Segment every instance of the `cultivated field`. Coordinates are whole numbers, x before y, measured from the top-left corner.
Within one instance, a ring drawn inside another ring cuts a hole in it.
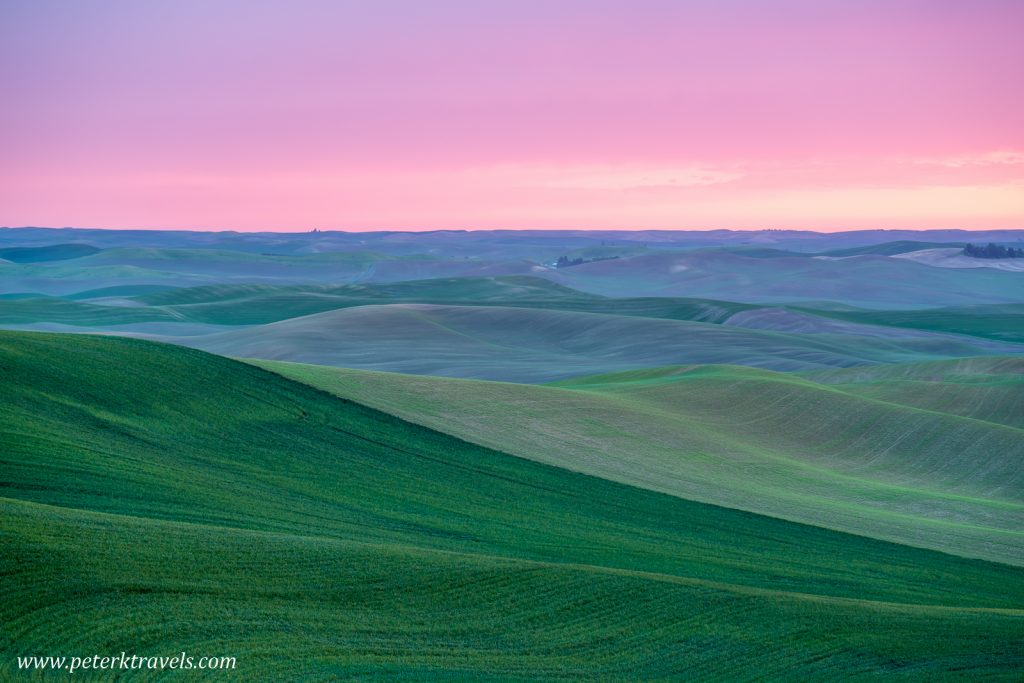
[[[7,399],[2,406],[7,465],[4,469],[3,664],[10,667],[15,652],[101,651],[127,639],[144,651],[214,651],[238,656],[240,681],[276,670],[310,677],[518,679],[598,678],[669,679],[695,674],[727,680],[767,675],[798,680],[884,673],[906,677],[1014,676],[1024,664],[1024,569],[927,551],[680,499],[481,448],[237,362],[176,347],[131,340],[8,333],[0,341]]]
[[[970,239],[1017,245],[1014,231],[692,232],[221,233],[0,228],[0,535],[0,679],[47,680],[15,671],[17,656],[116,654],[232,656],[238,668],[217,673],[218,680],[672,681],[1021,680],[1024,657],[1024,271],[962,253]],[[134,671],[116,680],[194,680],[183,672]],[[109,681],[101,672],[78,671],[74,678]]]

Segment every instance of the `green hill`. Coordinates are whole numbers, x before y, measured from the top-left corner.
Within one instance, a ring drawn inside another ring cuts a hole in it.
[[[284,265],[303,264],[310,265],[330,263],[339,264],[353,263],[362,264],[392,258],[378,253],[359,251],[353,251],[295,255],[265,254],[214,248],[164,248],[142,247],[122,247],[103,250],[89,259],[88,263],[98,263],[143,266],[148,263],[165,263],[164,268],[179,270],[201,268],[205,264],[214,264],[228,273],[232,264],[279,264]]]
[[[723,680],[762,678],[813,680],[874,676],[955,680],[965,675],[1012,678],[1024,664],[1024,570],[907,547],[684,500],[574,473],[474,446],[247,365],[183,348],[115,338],[2,332],[0,354],[6,399],[0,404],[3,463],[0,646],[9,677],[17,655],[133,650],[140,654],[231,655],[238,666],[226,679],[675,680],[688,675]]]
[[[143,322],[175,322],[183,319],[169,310],[153,307],[118,306],[102,305],[53,297],[32,297],[0,301],[0,324],[7,325],[49,322],[87,327],[99,327],[120,325]]]
[[[681,363],[729,363],[788,371],[1015,352],[1017,346],[976,342],[967,337],[901,338],[860,337],[849,335],[805,335],[697,322],[514,307],[395,304],[346,308],[255,327],[202,336],[165,339],[225,355],[400,372],[535,383],[588,374]]]
[[[969,335],[1009,342],[1024,342],[1024,304],[998,304],[901,311],[876,311],[808,310],[811,313],[863,324],[881,325]]]
[[[72,295],[83,290],[104,289],[113,287],[158,286],[188,287],[202,284],[217,275],[204,276],[191,273],[178,273],[167,270],[159,270],[131,265],[82,265],[89,257],[79,259],[49,263],[30,263],[24,264],[0,263],[0,293],[30,292],[52,296]]]
[[[803,327],[836,328],[837,332],[878,336],[905,337],[914,331],[967,335],[1004,342],[1024,342],[1024,307],[1019,304],[980,305],[921,310],[865,310],[834,305],[804,303],[799,307],[776,308],[704,298],[670,297],[638,297],[612,298],[578,291],[535,276],[499,276],[446,278],[389,283],[311,284],[228,283],[189,287],[172,287],[165,284],[125,285],[63,293],[62,299],[77,301],[92,299],[96,309],[70,309],[60,301],[43,306],[42,295],[26,291],[0,294],[0,299],[41,299],[30,308],[0,305],[0,319],[18,318],[19,323],[48,322],[100,327],[125,314],[101,308],[112,303],[123,309],[128,304],[140,310],[130,315],[155,320],[171,319],[214,325],[256,325],[356,306],[398,303],[511,307],[732,324],[745,316],[776,315],[804,318]],[[100,266],[68,272],[72,279],[91,273],[100,278]],[[152,276],[157,280],[177,277],[166,272],[158,277],[154,271],[138,271],[128,276]],[[843,329],[839,322],[878,327],[874,330]],[[71,280],[62,286],[69,289],[75,280]]]
[[[164,285],[126,285],[84,290],[70,294],[66,294],[63,298],[71,300],[82,300],[113,297],[137,297],[158,292],[176,289],[175,287]]]
[[[755,306],[713,300],[658,297],[614,299],[577,292],[539,278],[511,276],[494,278],[463,278],[417,281],[406,283],[314,287],[246,286],[185,289],[166,296],[145,298],[147,302],[186,301],[191,297],[198,299],[209,296],[211,300],[196,300],[167,306],[186,318],[199,322],[218,324],[265,324],[290,318],[357,306],[396,303],[413,303],[447,305],[479,305],[597,313],[678,320],[722,322],[735,313]]]
[[[1024,552],[1024,476],[1018,464],[1024,456],[1024,431],[1005,426],[876,400],[785,374],[728,366],[666,368],[580,378],[550,387],[377,373],[285,363],[256,362],[282,374],[479,444],[542,462],[679,496],[948,552],[1023,564]],[[1018,382],[1001,397],[1006,406],[1020,405],[1024,389]]]
[[[652,254],[590,263],[557,271],[549,277],[563,284],[583,291],[614,297],[677,296],[705,298],[751,303],[784,303],[812,305],[816,301],[832,301],[865,308],[898,309],[1024,302],[1021,274],[984,268],[939,268],[903,259],[871,254],[845,259],[802,257],[755,258],[724,251],[697,251]]]
[[[172,319],[216,325],[242,325],[263,324],[338,309],[386,303],[420,303],[519,307],[710,322],[723,322],[735,313],[756,308],[750,305],[702,299],[662,298],[611,299],[576,291],[542,278],[527,276],[449,278],[393,283],[322,285],[228,284],[181,288],[153,285],[119,286],[77,292],[60,298],[28,293],[0,295],[0,299],[39,299],[31,306],[0,306],[0,320],[15,319],[20,323],[49,322],[101,327],[124,313],[106,311],[104,297],[119,297],[118,309],[128,303],[138,310],[132,315],[154,320]],[[67,307],[65,300],[97,299],[94,309]]]
[[[446,278],[389,283],[370,283],[331,285],[294,285],[290,286],[259,284],[234,285],[230,284],[181,289],[140,296],[139,300],[151,305],[171,305],[217,303],[229,301],[246,301],[266,295],[306,293],[362,301],[399,301],[414,300],[455,302],[509,300],[527,301],[542,300],[566,301],[600,299],[595,296],[576,291],[542,278],[525,276],[473,277]]]
[[[57,244],[35,247],[16,247],[0,248],[0,259],[14,263],[34,263],[75,259],[99,253],[101,249],[91,245],[78,243],[69,243],[67,244]]]
[[[136,248],[107,249],[72,260],[53,262],[14,263],[9,260],[0,261],[0,293],[21,292],[36,292],[49,295],[69,295],[83,290],[113,287],[168,286],[187,288],[199,286],[261,283],[275,285],[331,284],[367,281],[386,282],[464,276],[528,275],[545,268],[523,261],[482,262],[477,260],[448,258],[427,254],[396,256],[364,251],[348,251],[295,255],[262,254],[214,249]]]
[[[843,257],[872,254],[889,256],[927,249],[954,247],[963,247],[965,243],[949,242],[930,242],[907,240],[894,241],[855,247],[825,251],[818,254],[835,257]]]
[[[806,375],[809,379],[834,386],[847,392],[890,402],[982,420],[1024,429],[1024,357],[991,357],[928,362],[909,365],[877,366],[815,372]]]

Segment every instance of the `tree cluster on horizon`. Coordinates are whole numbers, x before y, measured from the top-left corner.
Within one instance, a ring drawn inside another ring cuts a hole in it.
[[[1024,258],[1024,248],[1007,247],[990,242],[987,246],[975,245],[969,243],[964,247],[963,252],[965,255],[977,258],[997,259],[1008,258]]]

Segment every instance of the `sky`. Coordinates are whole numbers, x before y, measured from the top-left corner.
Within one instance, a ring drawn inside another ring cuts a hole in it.
[[[664,1],[310,0],[0,0],[0,225],[259,230],[399,230],[519,228],[558,229],[705,229],[1024,228],[1024,3],[1019,0],[752,0]]]

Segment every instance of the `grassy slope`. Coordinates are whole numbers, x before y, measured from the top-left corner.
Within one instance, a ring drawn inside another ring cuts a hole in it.
[[[21,323],[50,322],[99,327],[126,315],[154,320],[172,319],[216,325],[244,325],[263,324],[342,308],[385,303],[410,303],[480,305],[557,310],[719,323],[739,313],[755,314],[761,306],[709,299],[670,297],[610,298],[579,292],[538,277],[524,276],[446,278],[405,282],[331,285],[223,284],[171,289],[157,285],[124,286],[76,293],[63,298],[76,300],[105,296],[135,296],[136,312],[110,311],[105,301],[88,302],[96,308],[70,306],[61,299],[36,297],[31,304],[0,303],[0,319]],[[1001,341],[1024,342],[1024,307],[1012,303],[926,310],[896,311],[820,309],[803,307],[794,309],[828,325],[836,319],[857,323],[886,327],[963,334]],[[18,298],[22,300],[33,297],[22,292]]]
[[[379,253],[358,251],[352,252],[334,252],[319,254],[285,255],[266,254],[211,248],[165,248],[124,247],[105,250],[89,258],[86,262],[125,265],[135,265],[152,262],[168,262],[171,268],[182,269],[197,267],[204,263],[213,263],[223,267],[233,263],[242,264],[302,264],[313,265],[329,263],[340,264],[353,263],[360,264],[393,258]]]
[[[859,323],[909,328],[969,335],[1009,342],[1024,342],[1024,304],[1002,304],[965,307],[955,307],[910,311],[835,311],[811,310],[807,312]]]
[[[578,292],[541,278],[525,276],[450,278],[394,283],[328,285],[222,284],[183,288],[169,288],[157,286],[127,286],[85,291],[59,298],[22,293],[17,296],[17,303],[0,302],[0,322],[22,323],[51,322],[84,326],[102,326],[127,317],[132,321],[173,319],[217,325],[242,325],[263,324],[338,309],[385,303],[417,303],[503,306],[599,313],[668,319],[722,322],[735,313],[755,308],[750,305],[701,299],[669,298],[610,299]],[[71,305],[68,301],[104,296],[134,297],[134,311],[126,313],[123,305],[111,306],[102,301]]]
[[[74,259],[98,253],[101,249],[87,244],[70,243],[66,244],[57,244],[38,247],[18,247],[0,248],[0,259],[15,263],[33,263]]]
[[[928,362],[909,365],[877,366],[815,372],[806,375],[809,379],[834,386],[847,392],[873,398],[1010,426],[1024,429],[1024,358],[1017,357],[1003,358],[993,357]]]
[[[671,494],[926,547],[1017,563],[1024,559],[1024,478],[1018,465],[1024,454],[1024,432],[1018,429],[874,400],[788,375],[737,367],[672,368],[585,378],[553,387],[411,376],[262,361],[258,365],[471,441],[543,462]]]
[[[514,259],[493,262],[447,257],[423,252],[393,255],[372,251],[333,251],[298,254],[269,254],[206,248],[173,249],[136,247],[109,249],[75,262],[83,268],[117,265],[174,272],[182,276],[203,277],[205,282],[196,284],[252,283],[289,284],[328,282],[397,281],[452,276],[484,274],[491,269],[498,275],[531,270],[535,265]]]
[[[688,296],[754,303],[833,301],[856,306],[891,309],[1024,302],[1024,291],[1019,273],[997,271],[985,268],[963,269],[938,268],[886,256],[868,255],[836,260],[801,257],[779,258],[752,258],[729,252],[678,252],[633,257],[585,264],[560,270],[550,277],[573,288],[608,296]]]
[[[456,271],[471,270],[474,266],[454,261],[441,261],[429,256],[399,258],[366,252],[337,252],[296,256],[275,256],[211,249],[116,248],[104,250],[92,255],[66,261],[22,264],[0,263],[3,292],[36,292],[51,295],[65,295],[88,289],[150,285],[189,287],[237,282],[260,282],[276,284],[353,281],[390,269],[393,279],[412,279],[416,275],[405,275],[404,271],[440,269]]]
[[[48,322],[87,327],[100,327],[145,322],[165,322],[184,321],[171,310],[154,307],[144,307],[104,305],[53,297],[35,297],[0,301],[0,324],[29,324],[39,322]]]
[[[394,283],[381,283],[315,287],[251,285],[231,285],[185,289],[141,298],[147,304],[169,306],[186,318],[200,322],[223,324],[263,324],[289,318],[348,307],[386,303],[414,303],[504,306],[600,313],[682,320],[721,322],[733,314],[753,307],[749,305],[698,299],[664,298],[610,299],[576,291],[541,278],[528,276],[450,278]]]
[[[207,279],[194,274],[144,268],[132,265],[100,265],[84,266],[79,264],[91,257],[51,263],[17,264],[0,262],[0,292],[9,293],[32,292],[50,295],[68,295],[88,289],[142,285],[156,285],[186,287],[202,284]]]
[[[840,335],[803,335],[697,322],[493,306],[457,306],[398,304],[336,310],[259,327],[179,340],[186,344],[225,355],[403,372],[525,382],[542,382],[585,374],[682,363],[729,363],[789,371],[849,366],[875,362],[900,362],[985,354],[988,350],[966,338],[891,339]]]
[[[764,677],[815,680],[874,675],[938,679],[974,675],[1015,676],[1024,662],[1024,570],[865,539],[673,498],[488,451],[236,362],[180,348],[122,339],[7,333],[0,335],[0,361],[6,394],[2,410],[3,466],[0,644],[8,670],[16,654],[119,652],[237,655],[237,677],[404,679],[525,680],[552,679],[673,680],[696,673],[728,681]]]
[[[185,287],[238,283],[298,284],[370,281],[387,282],[443,277],[530,274],[545,268],[518,259],[490,261],[439,256],[426,253],[392,255],[366,251],[337,251],[301,254],[266,254],[211,248],[173,249],[167,248],[128,247],[108,249],[68,261],[17,264],[7,259],[0,259],[5,292],[35,292],[54,295],[70,294],[83,289],[119,286],[166,285]]]
[[[67,294],[63,298],[74,301],[108,297],[139,297],[158,292],[172,290],[177,288],[165,285],[126,285],[83,290],[72,294]]]
[[[870,254],[889,256],[931,248],[956,247],[963,247],[965,243],[947,242],[928,242],[908,240],[900,240],[877,244],[826,251],[817,254],[836,257],[843,257]]]
[[[152,305],[175,305],[247,301],[259,296],[298,293],[310,293],[360,301],[403,300],[419,299],[444,301],[539,300],[560,300],[601,299],[593,295],[584,294],[541,278],[525,276],[467,277],[420,280],[404,282],[308,286],[254,285],[220,285],[182,289],[142,296],[139,300]]]

